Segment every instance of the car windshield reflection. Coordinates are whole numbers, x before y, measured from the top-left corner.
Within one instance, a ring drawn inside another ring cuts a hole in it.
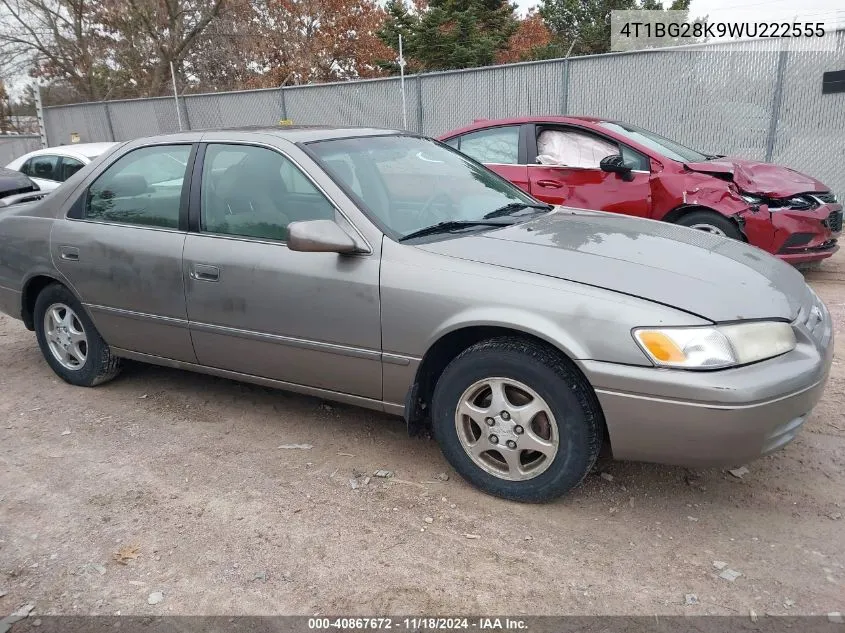
[[[458,153],[430,139],[400,135],[386,135],[313,142],[308,146],[322,165],[358,202],[376,223],[389,234],[400,239],[428,227],[448,222],[472,222],[484,220],[486,215],[509,205],[521,208],[534,207],[538,204],[533,198],[487,169]],[[494,227],[487,221],[473,226],[479,229]]]

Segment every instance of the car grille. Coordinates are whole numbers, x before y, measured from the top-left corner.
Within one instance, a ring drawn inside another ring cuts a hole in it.
[[[828,345],[831,334],[830,316],[826,307],[820,299],[812,292],[812,300],[801,307],[794,324],[796,326],[805,332],[815,341],[823,346]]]
[[[832,204],[836,203],[836,196],[831,192],[826,192],[824,193],[816,193],[812,194],[817,200],[824,204]]]
[[[825,225],[833,232],[839,232],[842,230],[843,218],[843,211],[833,211],[825,221]]]

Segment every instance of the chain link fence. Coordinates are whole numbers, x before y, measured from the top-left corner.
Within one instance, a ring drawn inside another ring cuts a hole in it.
[[[39,135],[0,135],[0,167],[3,167],[16,158],[22,155],[40,148],[41,146]]]
[[[838,31],[836,51],[802,50],[800,46],[782,52],[773,41],[641,51],[408,76],[405,80],[407,129],[434,136],[477,119],[534,114],[582,114],[616,119],[639,125],[707,153],[728,154],[783,164],[816,177],[845,195],[845,93],[822,94],[822,73],[841,69],[845,51],[845,31]],[[44,117],[49,145],[70,143],[71,134],[78,134],[82,142],[122,140],[186,129],[201,129],[255,125],[276,125],[284,119],[299,124],[403,128],[402,97],[399,78],[391,78],[235,92],[179,96],[178,103],[173,97],[92,103],[45,108]]]

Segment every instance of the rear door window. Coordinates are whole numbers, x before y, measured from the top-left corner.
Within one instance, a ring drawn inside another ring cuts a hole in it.
[[[64,182],[83,167],[84,165],[81,161],[67,156],[61,158],[59,169],[59,174],[58,179],[60,182]]]
[[[482,163],[493,164],[518,164],[519,148],[519,126],[504,126],[472,132],[446,142],[458,148],[461,152]],[[456,146],[455,140],[460,141]]]
[[[124,155],[104,171],[90,186],[83,215],[85,219],[164,228],[178,228],[181,198],[191,149],[191,145],[161,145],[141,148]]]

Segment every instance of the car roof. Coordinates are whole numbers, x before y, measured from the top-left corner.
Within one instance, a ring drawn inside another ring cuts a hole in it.
[[[113,142],[93,142],[67,145],[63,145],[35,150],[25,155],[26,159],[33,156],[50,155],[59,155],[75,157],[84,157],[90,160],[98,156],[118,143]]]
[[[402,130],[365,127],[302,126],[301,126],[256,126],[215,129],[196,130],[188,132],[178,132],[150,137],[135,139],[134,144],[140,145],[165,142],[169,140],[196,142],[206,139],[210,141],[219,141],[228,138],[239,140],[247,139],[252,137],[273,136],[284,139],[293,143],[306,143],[314,141],[337,139],[355,137],[378,136],[397,134],[402,134]]]
[[[443,134],[438,138],[446,138],[465,133],[470,131],[505,125],[515,125],[529,123],[584,124],[582,123],[594,124],[606,122],[615,122],[611,119],[593,116],[573,115],[560,116],[554,115],[534,115],[530,116],[525,116],[496,119],[475,119],[472,124],[466,126],[458,129],[451,130]]]

